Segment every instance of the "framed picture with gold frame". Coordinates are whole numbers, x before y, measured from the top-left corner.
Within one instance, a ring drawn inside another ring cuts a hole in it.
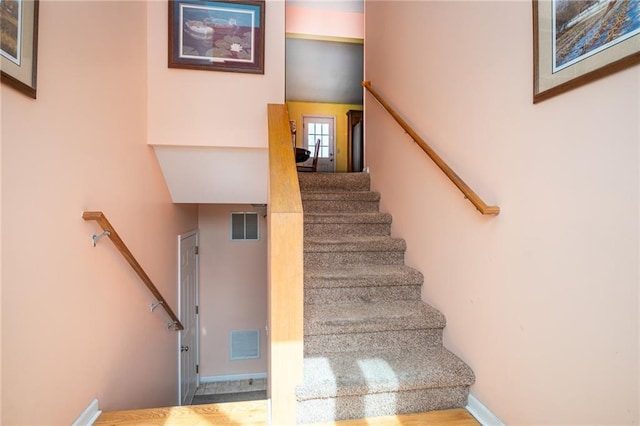
[[[534,86],[533,103],[539,102],[629,67],[640,62],[640,0],[597,0],[587,1],[565,0],[533,0],[534,62]]]
[[[0,7],[0,47],[1,81],[34,99],[36,98],[37,54],[39,0],[0,0]]]

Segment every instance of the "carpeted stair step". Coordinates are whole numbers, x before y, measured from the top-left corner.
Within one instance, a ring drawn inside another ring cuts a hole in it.
[[[418,271],[404,265],[351,265],[338,268],[306,268],[304,279],[304,300],[306,304],[331,303],[339,301],[383,302],[391,300],[421,300],[421,286],[423,282],[423,275]]]
[[[443,328],[446,323],[445,317],[436,309],[419,300],[415,301],[400,300],[384,303],[350,302],[346,301],[333,303],[328,305],[306,305],[304,312],[304,335],[344,334],[399,330],[409,330]]]
[[[304,335],[304,356],[314,356],[348,352],[357,352],[364,354],[370,351],[376,351],[392,349],[406,351],[411,351],[418,347],[438,347],[442,345],[443,328],[428,328],[430,329],[407,330],[394,330],[358,333],[338,334]]]
[[[374,213],[379,211],[380,194],[376,192],[366,191],[360,191],[356,192],[301,192],[301,197],[304,214],[315,213]]]
[[[373,303],[371,302],[382,303],[392,300],[419,300],[421,296],[421,285],[412,285],[410,286],[381,286],[359,287],[350,287],[308,288],[304,290],[304,303],[309,304],[320,304],[331,303],[334,301],[347,300],[351,301]]]
[[[332,267],[359,264],[404,264],[404,254],[406,246],[405,240],[385,236],[363,236],[359,237],[329,237],[325,238],[309,237],[304,239],[304,268],[313,266]]]
[[[353,236],[368,235],[390,235],[392,217],[388,213],[361,213],[357,214],[333,213],[308,213],[304,215],[304,237],[327,237],[353,235]]]
[[[298,410],[298,423],[329,422],[339,420],[382,416],[460,407],[467,405],[469,386],[475,382],[474,374],[469,367],[453,354],[443,347],[416,348],[411,351],[382,351],[327,354],[322,356],[304,358],[304,383],[297,388]]]
[[[301,191],[325,191],[329,192],[340,191],[368,191],[370,187],[370,177],[368,173],[298,173],[298,177]]]
[[[347,265],[339,267],[324,268],[322,267],[306,267],[304,270],[304,281],[305,291],[315,288],[360,287],[383,286],[406,286],[421,285],[424,279],[423,274],[415,269],[402,264],[398,265]]]

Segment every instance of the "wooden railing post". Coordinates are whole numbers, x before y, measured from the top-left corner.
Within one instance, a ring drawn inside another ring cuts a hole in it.
[[[287,110],[285,105],[269,104],[268,109],[269,139],[268,227],[268,256],[269,280],[268,298],[269,358],[268,362],[269,392],[271,403],[271,425],[296,425],[296,386],[302,382],[303,358],[303,213]]]

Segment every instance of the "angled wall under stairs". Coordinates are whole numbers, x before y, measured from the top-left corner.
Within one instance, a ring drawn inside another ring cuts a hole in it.
[[[475,379],[470,367],[442,346],[442,333],[446,320],[441,313],[421,300],[422,274],[404,264],[405,241],[390,236],[391,215],[379,212],[380,194],[370,191],[369,175],[364,173],[325,174],[321,173],[299,173],[304,213],[304,287],[305,294],[304,317],[304,382],[297,388],[298,410],[298,423],[302,424],[464,407],[467,403],[469,388]]]

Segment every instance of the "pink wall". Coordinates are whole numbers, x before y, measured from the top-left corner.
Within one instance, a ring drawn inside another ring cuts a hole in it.
[[[92,248],[90,236],[99,231],[96,224],[81,220],[82,210],[103,210],[173,308],[177,310],[177,234],[197,227],[197,209],[192,206],[173,206],[152,149],[147,144],[146,26],[148,9],[144,2],[81,2],[45,1],[40,3],[40,36],[38,70],[38,100],[32,100],[3,85],[0,92],[2,99],[2,288],[2,424],[70,424],[96,396],[104,410],[171,405],[177,403],[177,333],[166,329],[167,318],[162,310],[148,311],[153,298],[107,238]]]
[[[200,372],[202,377],[259,373],[267,373],[267,340],[264,330],[267,320],[267,231],[266,220],[259,215],[259,225],[260,241],[230,241],[230,213],[235,212],[253,212],[251,205],[210,205],[202,204],[199,208],[199,226],[201,239],[200,260],[200,361]],[[261,330],[261,359],[230,361],[229,333],[233,330],[247,330],[256,329]]]
[[[174,69],[167,68],[168,9],[166,1],[148,1],[147,38],[148,76],[148,143],[155,145],[175,145],[229,147],[267,147],[267,128],[266,103],[284,103],[284,2],[279,0],[267,0],[265,14],[265,75],[241,73]]]
[[[2,157],[2,134],[3,136],[2,128],[2,105],[3,103],[1,98],[2,92],[0,88],[0,421],[1,419],[3,397],[2,399],[2,367],[3,363],[2,356],[2,340],[1,336],[2,326],[2,287],[2,230]]]
[[[497,217],[483,218],[368,95],[366,102],[366,160],[372,175],[373,188],[382,191],[382,208],[394,215],[393,233],[408,240],[407,262],[425,273],[424,299],[443,311],[447,318],[446,344],[472,366],[478,379],[471,391],[507,424],[639,424],[639,163],[640,70],[637,66],[539,104],[532,105],[532,39],[530,2],[424,2],[366,2],[365,76],[412,125],[487,202],[499,204],[503,212]]]
[[[362,13],[308,7],[286,6],[286,32],[289,33],[311,35],[329,37],[336,37],[362,39],[364,38],[364,18]]]

